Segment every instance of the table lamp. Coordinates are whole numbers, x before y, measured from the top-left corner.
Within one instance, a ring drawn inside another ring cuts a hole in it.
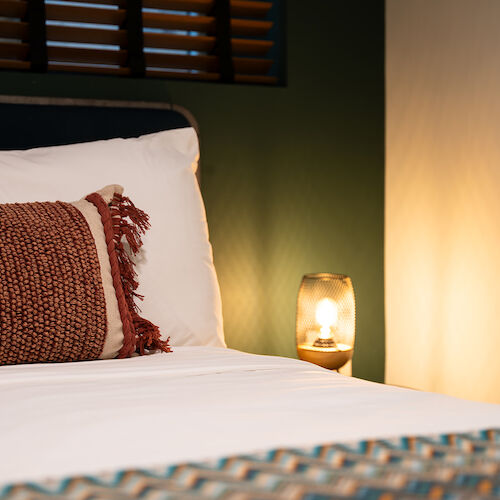
[[[355,338],[355,298],[351,280],[347,275],[326,273],[316,273],[303,275],[298,295],[297,303],[296,336],[297,351],[300,359],[305,360],[329,369],[338,370],[352,358]]]

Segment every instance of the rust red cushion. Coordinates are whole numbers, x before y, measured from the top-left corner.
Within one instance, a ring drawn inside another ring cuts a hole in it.
[[[168,341],[161,340],[159,329],[138,314],[136,289],[138,285],[133,263],[133,257],[142,247],[141,236],[149,227],[148,216],[124,196],[121,186],[113,185],[91,194],[84,199],[72,203],[58,202],[0,204],[0,364],[73,361],[129,357],[135,353],[141,354],[158,349],[169,352]]]

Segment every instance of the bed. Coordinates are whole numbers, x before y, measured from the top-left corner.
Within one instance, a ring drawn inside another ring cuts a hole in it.
[[[227,348],[221,338],[177,336],[172,352],[127,358],[67,363],[18,364],[0,367],[0,499],[93,498],[235,498],[242,499],[419,498],[487,498],[500,496],[500,406],[473,402],[346,377],[305,362],[292,359],[243,353]],[[0,110],[15,117],[18,126],[2,130],[2,149],[24,149],[35,146],[66,144],[113,137],[132,137],[168,129],[184,128],[193,124],[192,118],[172,109],[138,104],[28,100],[10,97]],[[189,325],[192,331],[202,326],[195,322]],[[51,119],[51,129],[40,125]],[[211,313],[200,305],[200,315]],[[214,319],[211,330],[220,328]],[[44,129],[42,138],[34,131]]]

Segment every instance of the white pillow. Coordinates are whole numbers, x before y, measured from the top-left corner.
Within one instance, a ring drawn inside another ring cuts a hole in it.
[[[137,265],[140,284],[139,293],[146,297],[139,305],[144,316],[159,326],[164,337],[170,336],[172,345],[192,345],[225,346],[222,325],[220,294],[209,241],[205,210],[195,175],[199,153],[198,138],[193,128],[183,128],[156,133],[130,139],[116,139],[64,146],[40,148],[23,151],[0,151],[0,203],[78,199],[82,192],[92,192],[107,184],[119,184],[125,187],[125,195],[150,216],[151,228],[144,237],[144,252]]]

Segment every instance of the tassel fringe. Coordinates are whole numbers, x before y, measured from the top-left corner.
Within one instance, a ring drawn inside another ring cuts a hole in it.
[[[130,311],[132,323],[131,328],[135,336],[135,350],[142,355],[146,351],[160,350],[164,352],[172,352],[169,343],[169,337],[166,341],[161,339],[159,328],[139,315],[140,310],[135,302],[135,298],[142,300],[143,296],[139,295],[136,291],[138,284],[133,256],[137,254],[142,246],[141,237],[150,226],[148,215],[136,207],[130,199],[119,194],[115,193],[110,206],[111,217],[114,236],[114,240],[121,276],[121,280],[126,302]],[[124,239],[127,243],[130,253],[125,249]]]

